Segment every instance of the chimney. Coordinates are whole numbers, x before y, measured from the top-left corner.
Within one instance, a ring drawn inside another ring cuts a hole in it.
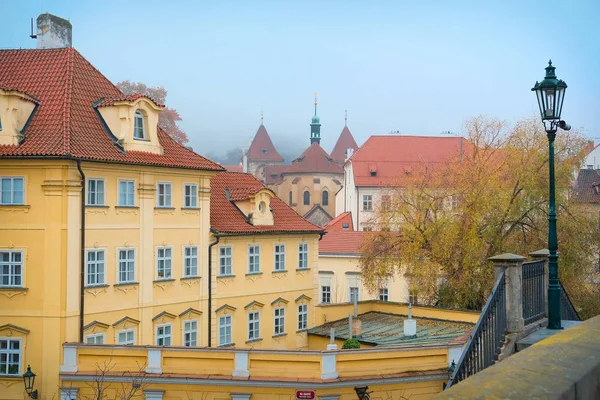
[[[248,173],[248,158],[246,154],[244,154],[242,160],[242,170],[244,173]]]
[[[351,147],[347,149],[346,153],[346,157],[345,161],[346,161],[352,156],[354,151]]]
[[[72,47],[72,24],[67,20],[48,13],[38,15],[37,22],[37,48],[40,49],[59,48]]]
[[[408,317],[404,322],[404,336],[407,337],[412,337],[416,336],[416,320],[412,319],[412,306],[409,302],[408,311]]]

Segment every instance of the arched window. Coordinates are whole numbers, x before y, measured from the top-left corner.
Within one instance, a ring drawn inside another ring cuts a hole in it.
[[[292,191],[289,191],[289,205],[292,205],[293,198],[292,195]]]
[[[323,191],[322,194],[322,202],[321,202],[323,206],[328,206],[328,191]]]
[[[145,130],[145,123],[143,114],[142,114],[139,110],[135,112],[134,121],[134,138],[137,139],[146,139]]]
[[[309,191],[305,191],[303,195],[304,203],[304,205],[310,205],[310,193]]]

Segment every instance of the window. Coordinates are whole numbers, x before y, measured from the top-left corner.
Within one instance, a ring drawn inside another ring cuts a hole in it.
[[[260,314],[258,311],[248,312],[248,340],[254,340],[260,338]]]
[[[308,305],[306,304],[300,304],[298,307],[298,330],[303,330],[307,329],[308,321]]]
[[[184,330],[183,345],[187,347],[193,346],[197,346],[197,327],[198,323],[197,320],[191,320],[187,321],[184,321]]]
[[[285,308],[281,307],[274,309],[274,335],[280,335],[285,333]]]
[[[248,274],[256,273],[260,273],[260,245],[248,245]]]
[[[133,283],[135,280],[135,250],[131,249],[124,250],[118,250],[118,283]]]
[[[289,191],[289,202],[288,200],[289,205],[292,205],[293,199],[292,191]]]
[[[298,269],[307,269],[308,267],[308,244],[306,243],[300,243],[298,246]]]
[[[101,285],[105,284],[105,250],[87,250],[87,274],[86,285],[89,286],[97,285]]]
[[[24,178],[20,177],[4,177],[0,179],[0,205],[20,205],[24,204]]]
[[[134,139],[139,139],[143,140],[146,139],[145,130],[145,122],[143,114],[139,111],[139,110],[135,112],[134,121]]]
[[[232,335],[232,316],[230,315],[219,316],[219,346],[228,345],[232,343],[231,333]]]
[[[158,194],[157,199],[157,207],[170,208],[172,204],[171,201],[171,183],[157,183],[157,190]]]
[[[379,300],[382,301],[389,301],[389,289],[387,288],[380,288],[379,291]]]
[[[303,194],[303,204],[306,205],[310,205],[310,193],[309,191],[305,191]]]
[[[123,345],[134,345],[135,343],[135,332],[133,329],[125,330],[118,332],[117,343]]]
[[[23,287],[23,251],[0,251],[0,286],[9,287]]]
[[[391,202],[391,198],[390,195],[382,195],[381,200],[381,208],[384,210],[388,210],[390,207]]]
[[[198,250],[197,246],[184,246],[184,277],[194,277],[198,276]]]
[[[99,334],[87,335],[85,339],[87,344],[104,344],[104,334],[102,333]]]
[[[321,303],[323,303],[327,304],[331,303],[331,287],[329,286],[321,286]]]
[[[168,279],[172,278],[172,249],[169,247],[158,247],[157,250],[157,279]]]
[[[359,288],[357,287],[350,287],[349,290],[349,301],[352,303],[359,300]]]
[[[21,348],[21,340],[16,339],[0,338],[0,375],[11,375],[20,376]]]
[[[135,206],[134,195],[135,186],[135,182],[130,180],[119,180],[119,195],[118,206]]]
[[[369,232],[373,231],[373,228],[370,226],[363,226],[363,231],[365,232]]]
[[[187,208],[197,208],[197,202],[198,186],[195,184],[185,184],[184,187],[184,207]]]
[[[345,230],[349,230],[349,224],[347,223],[342,223],[342,229]]]
[[[322,194],[322,202],[321,202],[323,206],[328,206],[328,191],[323,191]]]
[[[232,275],[232,250],[231,246],[224,246],[219,248],[219,275],[223,276],[227,276]]]
[[[156,345],[159,346],[170,346],[171,344],[171,324],[166,324],[162,325],[158,325],[156,329]]]
[[[283,271],[286,269],[285,266],[285,245],[283,244],[276,244],[275,247],[274,262],[275,260],[274,269],[276,271]]]
[[[88,186],[87,195],[88,193],[87,201],[87,205],[96,206],[102,206],[105,204],[104,195],[104,179],[88,179]]]
[[[373,210],[372,195],[363,195],[363,211],[371,211]]]

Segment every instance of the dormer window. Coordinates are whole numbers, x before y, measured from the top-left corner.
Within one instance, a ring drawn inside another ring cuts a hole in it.
[[[144,117],[142,113],[139,110],[135,112],[134,123],[134,139],[145,140],[146,138],[145,126]]]

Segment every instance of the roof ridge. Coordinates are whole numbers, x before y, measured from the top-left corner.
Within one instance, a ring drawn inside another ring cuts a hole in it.
[[[72,48],[67,48],[67,62],[66,75],[65,96],[63,112],[63,121],[64,125],[63,130],[63,154],[70,154],[71,144],[71,131],[70,127],[71,117],[71,105],[73,86],[73,75],[74,53],[76,50]]]

